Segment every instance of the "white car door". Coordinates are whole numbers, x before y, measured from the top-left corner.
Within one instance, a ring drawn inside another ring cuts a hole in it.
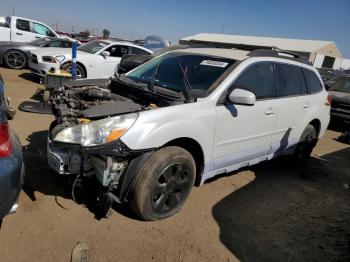
[[[272,149],[271,153],[280,154],[292,146],[298,143],[305,126],[302,126],[304,116],[306,116],[310,106],[309,96],[307,94],[307,90],[305,80],[301,68],[297,66],[279,63],[275,63],[275,70],[277,78],[275,103],[278,108],[278,114],[273,137],[272,138]]]
[[[118,65],[120,61],[122,56],[129,53],[130,47],[125,45],[116,44],[109,47],[102,51],[106,51],[109,52],[109,56],[105,56],[101,55],[102,56],[98,59],[103,62],[103,67],[101,67],[103,70],[103,76],[105,77],[109,77],[113,75],[117,66]]]
[[[214,139],[212,159],[215,171],[225,168],[226,173],[232,170],[224,167],[232,166],[239,164],[253,163],[255,159],[258,162],[268,154],[270,150],[271,137],[276,119],[276,110],[274,102],[274,91],[275,81],[273,64],[268,62],[260,62],[249,66],[234,82],[232,88],[239,88],[251,91],[256,95],[256,102],[253,106],[241,105],[235,105],[231,102],[227,102],[223,105],[218,105],[216,109],[217,113],[217,118],[216,129]]]
[[[22,19],[17,18],[15,22],[14,20],[14,26],[12,26],[11,31],[12,29],[11,35],[11,39],[12,41],[21,42],[29,42],[33,40],[35,40],[35,36],[31,31],[31,27],[30,23],[32,23],[28,20]],[[11,23],[13,23],[12,20]]]

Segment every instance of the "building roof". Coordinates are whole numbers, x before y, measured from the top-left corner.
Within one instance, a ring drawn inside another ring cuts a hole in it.
[[[336,44],[332,41],[309,40],[295,39],[280,38],[264,37],[235,35],[215,34],[205,33],[196,34],[196,35],[185,37],[179,41],[190,41],[192,40],[202,42],[222,43],[227,44],[237,44],[253,46],[270,47],[276,47],[281,49],[288,50],[303,52],[312,52],[317,50],[327,45],[332,44]]]
[[[237,60],[243,60],[247,58],[248,58],[248,51],[239,50],[226,48],[188,48],[184,49],[179,49],[171,52],[178,52],[191,53],[205,55],[219,57],[227,58]]]

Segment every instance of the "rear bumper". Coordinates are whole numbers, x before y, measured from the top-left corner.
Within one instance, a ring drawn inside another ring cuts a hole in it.
[[[18,206],[17,202],[24,180],[24,166],[23,162],[22,149],[18,139],[16,135],[12,133],[13,152],[11,156],[4,158],[0,158],[0,220],[8,214],[16,211]]]

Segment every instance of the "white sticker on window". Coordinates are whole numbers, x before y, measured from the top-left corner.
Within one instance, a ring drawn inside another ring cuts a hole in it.
[[[202,65],[211,66],[224,68],[225,67],[229,64],[226,62],[219,61],[209,60],[204,60],[199,64]]]

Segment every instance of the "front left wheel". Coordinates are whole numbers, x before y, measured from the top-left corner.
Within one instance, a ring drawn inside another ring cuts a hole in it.
[[[152,154],[148,160],[141,167],[136,176],[131,188],[129,200],[132,208],[138,216],[144,220],[158,220],[166,218],[178,212],[184,204],[189,195],[194,183],[196,171],[196,167],[195,162],[192,156],[189,152],[182,148],[174,146],[170,146],[160,149]]]
[[[76,65],[76,74],[77,78],[83,79],[81,78],[86,78],[86,74],[85,71],[81,65],[77,64]],[[72,63],[66,63],[62,65],[62,70],[64,70],[70,73],[71,73],[72,67]]]

